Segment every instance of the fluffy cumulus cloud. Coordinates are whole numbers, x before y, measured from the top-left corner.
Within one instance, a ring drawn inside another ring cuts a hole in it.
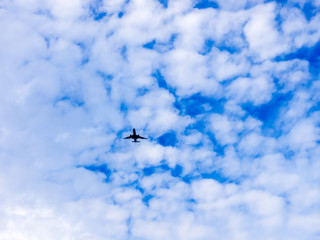
[[[5,0],[0,2],[0,240],[41,239],[140,239],[182,239],[186,240],[217,239],[304,239],[309,240],[320,239],[320,159],[320,84],[319,79],[320,27],[320,2],[315,0],[274,1],[252,0],[230,1],[216,0],[75,0],[69,1]],[[132,133],[132,128],[136,128],[137,133],[149,138],[138,143],[122,139]]]

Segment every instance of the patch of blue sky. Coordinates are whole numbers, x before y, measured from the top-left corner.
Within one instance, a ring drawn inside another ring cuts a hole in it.
[[[178,164],[174,167],[176,168],[171,169],[171,175],[174,177],[180,177],[183,171],[183,167],[180,165]]]
[[[144,194],[145,190],[141,187],[138,181],[133,182],[132,184],[126,185],[122,185],[123,188],[124,186],[127,187],[135,187],[133,188],[137,190],[141,193]]]
[[[220,7],[219,6],[217,2],[208,0],[201,0],[199,1],[198,1],[194,7],[195,8],[199,9],[214,8],[216,9]]]
[[[50,48],[51,43],[50,42],[50,38],[45,36],[43,37],[46,43],[46,47],[49,48]]]
[[[209,173],[200,173],[196,171],[193,172],[193,173],[186,175],[181,178],[184,182],[189,184],[193,182],[194,181],[201,179],[211,179],[221,183],[237,183],[237,181],[235,180],[230,179],[224,176],[220,173],[218,171],[214,171]]]
[[[129,237],[132,233],[132,225],[133,221],[132,220],[132,216],[129,216],[126,221],[126,224],[128,228],[127,230],[128,238],[126,239],[129,239]]]
[[[55,105],[60,102],[64,101],[68,102],[71,106],[76,107],[80,107],[84,106],[85,102],[83,100],[76,97],[73,97],[67,95],[57,99],[54,104]]]
[[[213,171],[209,173],[203,173],[201,174],[201,178],[206,179],[212,179],[217,181],[221,183],[230,183],[231,181],[230,179],[224,176],[218,171]]]
[[[101,78],[103,79],[103,84],[106,91],[108,95],[111,93],[111,84],[113,79],[113,75],[104,73],[103,71],[97,71],[97,75]]]
[[[83,59],[82,57],[81,64],[82,66],[88,63],[89,62],[89,58],[88,57],[84,57]]]
[[[178,36],[178,34],[172,34],[167,42],[160,42],[155,39],[142,45],[142,47],[147,49],[154,50],[160,53],[166,52],[172,50],[174,47],[174,43]]]
[[[287,148],[285,149],[283,149],[281,153],[285,158],[286,160],[290,160],[296,158],[296,152]]]
[[[156,169],[156,167],[145,167],[147,168],[143,168],[142,171],[144,176],[149,176],[155,173]]]
[[[128,132],[128,135],[131,130],[132,132],[132,129],[126,128],[127,129],[123,129],[117,132],[117,137],[122,138],[123,134],[127,132]]]
[[[153,197],[154,199],[154,195],[148,194],[147,193],[144,197],[143,195],[142,202],[146,204],[146,206],[149,206],[149,202]]]
[[[176,90],[168,85],[165,79],[161,73],[162,72],[158,69],[152,73],[152,77],[154,77],[157,81],[158,87],[161,88],[168,90],[169,92],[170,93],[174,95],[176,98],[176,93],[175,95]]]
[[[183,110],[183,109],[182,105],[178,99],[176,97],[176,99],[173,105],[176,109],[178,109],[181,114]]]
[[[127,60],[128,59],[127,56],[127,46],[122,46],[120,50],[120,53],[123,59],[123,60]]]
[[[104,36],[107,38],[109,38],[113,36],[114,35],[114,31],[108,31],[106,35]]]
[[[127,104],[121,103],[120,107],[120,111],[123,113],[126,113],[128,111],[128,107],[125,105]]]
[[[83,65],[89,62],[89,57],[87,45],[85,42],[79,42],[75,43],[80,49],[82,53],[81,65]]]
[[[228,146],[224,145],[220,144],[220,143],[216,138],[214,134],[210,132],[207,132],[206,134],[212,143],[213,144],[213,148],[214,152],[218,155],[216,156],[224,156],[225,150],[225,148]]]
[[[281,12],[275,12],[275,16],[274,20],[275,24],[275,27],[277,31],[281,32],[284,30],[282,29],[283,25],[282,27],[283,17],[281,16]]]
[[[165,146],[165,147],[170,146],[175,147],[178,142],[178,140],[175,132],[171,131],[172,132],[168,132],[160,136],[157,140],[160,145]]]
[[[83,53],[86,49],[86,44],[83,42],[77,42],[76,44],[81,50]]]
[[[174,44],[174,43],[178,36],[178,34],[174,33],[170,36],[170,38],[168,44]]]
[[[290,53],[282,56],[277,57],[275,60],[279,61],[283,60],[287,61],[289,60],[298,59],[307,60],[309,63],[310,67],[310,71],[313,75],[317,75],[320,73],[319,68],[320,70],[320,40],[318,43],[311,47],[305,47],[305,46],[299,49],[295,52]]]
[[[188,125],[183,133],[187,135],[190,130],[196,130],[206,135],[212,143],[213,145],[213,150],[217,155],[218,156],[223,156],[224,154],[224,150],[226,146],[224,146],[217,141],[214,134],[207,129],[208,124],[207,119],[203,118],[199,118],[195,123]],[[198,147],[202,146],[202,144],[201,142],[196,145]]]
[[[87,170],[90,171],[97,173],[103,173],[106,177],[105,182],[110,182],[110,179],[112,171],[108,168],[107,164],[104,164],[100,165],[95,165],[79,166],[82,167]]]
[[[165,8],[169,7],[168,6],[168,1],[170,0],[158,0],[161,5]]]
[[[136,189],[143,194],[144,192],[145,194],[145,190],[140,186],[139,181],[139,180],[134,179],[136,180],[123,184],[121,184],[121,187],[125,187],[134,188]]]
[[[122,138],[129,136],[131,133],[132,135],[132,128],[126,128],[119,131],[114,131],[111,127],[107,125],[108,129],[105,132],[109,134],[111,134],[111,133],[116,135],[116,139],[118,140],[113,141],[113,142],[106,151],[110,152],[111,153],[116,153],[120,151],[122,147],[123,146],[119,145],[119,141],[126,141]],[[122,111],[122,114],[126,115],[127,113],[126,111]]]
[[[272,133],[276,136],[281,135],[281,131],[275,131],[275,126],[276,128],[275,124],[278,118],[279,118],[280,110],[287,106],[288,106],[289,101],[291,100],[293,96],[293,92],[289,92],[284,94],[280,93],[273,93],[273,96],[271,100],[267,103],[257,106],[253,105],[252,103],[248,103],[242,104],[242,109],[246,111],[249,115],[259,120],[263,123],[262,128],[263,132],[265,129],[268,133]],[[270,129],[273,129],[274,131],[270,131]]]
[[[284,6],[288,6],[288,0],[264,0],[264,3],[276,2],[278,5]],[[291,4],[292,5],[294,5],[295,4],[293,0]]]
[[[205,97],[200,94],[195,94],[188,98],[183,98],[177,103],[177,107],[181,112],[184,115],[188,115],[192,117],[194,117],[201,114],[210,113],[223,113],[224,109],[224,103],[227,101],[224,99],[218,99]]]
[[[147,43],[143,45],[143,47],[149,49],[153,49],[156,43],[156,40],[155,39],[153,40],[152,41]]]
[[[227,40],[220,44],[217,44],[217,48],[221,51],[226,51],[232,54],[236,53],[240,53],[241,51],[247,47],[247,45],[244,46],[240,44],[241,45],[237,45],[237,43]],[[230,36],[230,39],[233,39],[233,36]],[[242,36],[242,39],[246,39],[244,38],[246,37]],[[242,35],[244,34],[240,34]]]
[[[186,198],[185,201],[185,203],[187,203],[186,207],[186,211],[190,213],[194,213],[196,211],[195,208],[197,204],[197,201],[193,198]]]
[[[168,164],[167,165],[165,160],[163,160],[162,162],[161,160],[161,165],[155,166],[146,167],[142,169],[142,172],[144,176],[149,176],[153,174],[158,173],[170,172],[171,176],[176,177],[181,177],[182,171],[183,173],[183,168],[181,165],[177,164],[174,168],[170,168]]]
[[[307,20],[310,21],[312,17],[314,17],[317,13],[319,11],[319,7],[315,6],[313,3],[313,1],[309,1],[311,0],[297,2],[297,1],[279,0],[267,0],[264,2],[275,2],[280,5],[282,6],[293,7],[301,9]]]
[[[305,2],[305,3],[302,8],[302,12],[303,12],[307,20],[310,21],[312,17],[313,17],[318,13],[319,9],[320,8],[318,8],[312,4],[312,1],[309,1]]]
[[[90,5],[90,9],[91,15],[92,15],[94,20],[97,21],[98,21],[104,18],[107,14],[108,13],[104,11],[100,11],[100,8],[103,4],[103,0],[95,0],[97,1],[92,1]]]
[[[208,39],[206,40],[205,41],[203,47],[203,48],[199,53],[203,55],[206,55],[211,52],[211,51],[213,47],[215,42],[213,40],[209,39]]]
[[[133,188],[139,191],[142,195],[142,202],[147,206],[149,206],[149,202],[154,196],[145,190],[140,184],[139,180],[135,180],[135,181],[125,184],[122,184],[121,187],[124,188]]]
[[[238,180],[228,178],[218,171],[206,172],[203,171],[199,169],[195,169],[192,173],[185,175],[183,175],[183,166],[177,164],[174,168],[170,168],[167,164],[162,164],[158,166],[147,167],[143,169],[142,170],[144,176],[150,176],[153,174],[160,173],[169,172],[172,177],[178,178],[182,181],[188,184],[190,184],[194,181],[201,179],[212,179],[217,181],[221,183],[238,183]],[[145,196],[149,196],[148,195],[142,188],[141,191]],[[152,195],[146,198],[147,201],[151,199]]]
[[[217,42],[211,39],[206,39],[204,42],[203,47],[199,53],[199,54],[204,55],[206,55],[210,53],[214,47],[220,50],[221,51],[226,51],[232,54],[240,52],[242,48],[238,46],[234,43],[233,42],[228,40],[228,36],[227,36],[225,41]],[[230,36],[230,39],[233,39],[233,36]]]
[[[235,180],[232,180],[228,178],[218,171],[207,172],[203,172],[203,171],[199,169],[195,169],[192,173],[187,175],[183,175],[183,168],[181,165],[177,164],[174,168],[170,168],[167,164],[163,164],[158,166],[147,167],[143,169],[142,170],[144,176],[151,176],[152,174],[159,173],[170,172],[170,175],[174,177],[179,178],[183,181],[190,184],[192,181],[200,179],[212,179],[217,181],[221,183],[226,183],[235,182]]]
[[[313,103],[315,104],[307,111],[306,116],[309,117],[310,117],[311,114],[315,112],[320,111],[320,102],[315,102],[317,103]]]
[[[138,96],[142,96],[149,92],[150,92],[150,88],[149,88],[141,87],[143,88],[138,88],[136,91],[136,95]]]
[[[132,128],[126,127],[128,128],[125,128],[121,130],[116,132],[117,138],[119,139],[123,139],[121,138],[126,137],[130,135],[131,133],[132,135]],[[111,152],[115,152],[119,151],[119,145],[116,143],[114,143],[111,147]],[[122,112],[124,114],[126,114],[127,108],[125,104],[121,104],[121,108],[123,109]]]
[[[48,9],[39,9],[34,12],[35,15],[39,15],[47,17],[49,19],[54,20],[55,18],[51,11]]]
[[[113,79],[113,75],[111,74],[104,73],[103,71],[97,71],[97,74],[102,78],[107,81],[111,81]]]
[[[100,13],[95,13],[94,16],[94,20],[97,21],[98,21],[104,18],[107,14],[106,12],[98,12]]]
[[[271,2],[276,2],[276,3],[285,5],[287,2],[287,0],[267,0],[263,1],[266,3]]]
[[[205,132],[205,131],[207,124],[204,118],[199,118],[198,120],[193,123],[189,125],[185,128],[185,134],[189,132],[191,130],[196,130],[200,132]]]
[[[104,0],[94,0],[90,2],[90,9],[96,9],[103,5]]]
[[[139,180],[136,180],[132,182],[127,184],[122,184],[121,187],[126,187],[133,188],[137,190],[144,196],[148,195],[148,194],[145,189],[141,186]]]
[[[152,73],[152,75],[155,79],[156,78],[158,85],[158,87],[166,89],[168,89],[168,87],[167,83],[164,78],[160,71],[161,70],[156,70],[156,71]]]

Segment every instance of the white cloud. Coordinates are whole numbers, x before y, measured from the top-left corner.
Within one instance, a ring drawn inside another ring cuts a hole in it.
[[[316,141],[320,140],[319,139],[319,128],[315,127],[313,122],[309,119],[307,119],[301,121],[294,125],[292,129],[290,131],[287,137],[288,139],[288,144],[291,148],[295,150],[298,149],[305,150],[316,146]]]
[[[86,14],[88,10],[87,10],[89,6],[89,0],[71,0],[67,2],[67,3],[61,0],[55,1],[53,1],[49,0],[47,4],[48,4],[48,8],[52,11],[51,12],[55,17],[65,19],[72,20],[76,20],[80,17]]]
[[[250,191],[244,195],[244,200],[248,205],[250,209],[249,210],[253,212],[253,213],[263,217],[272,215],[276,214],[277,215],[282,213],[284,204],[283,200],[279,197],[272,196],[263,192],[255,191]]]
[[[103,10],[104,8],[107,12],[111,11],[109,12],[115,12],[120,11],[123,6],[124,6],[125,2],[125,0],[103,0]]]
[[[271,100],[272,96],[271,95],[274,90],[274,84],[271,78],[267,76],[261,76],[257,77],[249,78],[240,77],[233,81],[231,83],[227,88],[227,94],[226,94],[229,98],[234,99],[238,102],[251,102],[255,105],[259,105],[267,102]]]
[[[142,168],[144,167],[153,166],[151,165],[155,166],[160,164],[161,160],[163,160],[163,152],[164,150],[162,146],[157,145],[153,145],[147,144],[148,145],[144,145],[137,149],[135,158],[137,159],[138,167]]]
[[[236,142],[237,142],[238,138],[237,134],[243,129],[243,125],[241,121],[238,121],[230,119],[229,120],[227,116],[217,114],[213,114],[210,120],[211,124],[211,128],[216,137],[218,141],[219,142],[224,145],[227,144],[232,144]]]
[[[0,102],[0,239],[260,239],[316,239],[319,234],[319,160],[319,85],[315,71],[309,71],[310,65],[317,71],[316,64],[307,58],[277,61],[277,56],[284,59],[299,55],[283,56],[294,52],[303,46],[313,47],[319,39],[319,14],[307,20],[298,5],[270,3],[265,4],[260,1],[217,1],[220,8],[193,9],[194,1],[169,0],[167,9],[157,1],[103,1],[95,2],[87,0],[61,1],[14,0],[0,2]],[[256,111],[262,111],[259,105],[269,102],[273,95],[287,96],[277,107],[277,119],[267,123]],[[121,139],[133,127],[148,140],[135,144]],[[157,138],[170,130],[176,134],[177,142],[174,146],[161,146]],[[188,97],[195,94],[195,103],[204,106],[202,113],[194,116],[180,109],[200,107],[188,102]],[[157,71],[161,72],[169,88],[160,88],[152,74]],[[93,10],[97,14],[106,11],[106,16],[95,22]],[[252,103],[253,116],[243,107],[243,103]],[[142,45],[155,42],[155,49],[146,49]]]
[[[213,79],[208,79],[208,71],[206,67],[206,57],[196,52],[187,50],[177,49],[172,51],[165,56],[165,62],[167,66],[164,70],[164,75],[170,85],[177,88],[177,93],[181,96],[186,96],[194,94],[198,92],[203,92],[207,95],[213,95],[217,93],[219,89],[219,84]]]
[[[310,214],[303,216],[304,215],[295,216],[291,217],[293,218],[289,220],[289,228],[292,232],[293,235],[297,237],[305,237],[312,238],[313,233],[315,235],[319,234],[318,233],[318,230],[316,226],[320,223],[320,218],[318,214]],[[309,234],[307,236],[302,234],[301,232],[308,232]]]
[[[203,137],[201,133],[196,131],[192,131],[190,135],[187,136],[183,136],[183,140],[187,145],[190,144],[199,144],[201,142],[202,138]]]
[[[262,60],[272,58],[278,55],[287,51],[286,43],[282,39],[281,35],[276,28],[275,21],[274,23],[275,15],[275,3],[270,3],[257,6],[251,10],[251,16],[249,21],[244,28],[244,32],[249,44],[251,50],[258,54],[258,59]]]
[[[212,72],[219,82],[220,81],[226,80],[230,78],[248,73],[249,69],[249,63],[244,59],[243,55],[233,54],[228,53],[230,52],[224,51],[221,52],[217,51],[213,51],[212,54],[212,59],[210,64],[210,68]]]
[[[187,117],[180,117],[177,110],[173,106],[174,102],[174,98],[171,94],[164,90],[155,90],[144,94],[146,95],[136,97],[135,105],[139,107],[137,110],[134,110],[129,113],[128,118],[132,126],[136,126],[141,128],[147,125],[150,130],[155,133],[159,135],[164,133],[167,131],[175,129],[176,130],[181,129],[192,121]]]
[[[290,41],[294,48],[300,48],[304,46],[311,47],[319,41],[320,35],[319,29],[317,27],[319,23],[320,17],[318,13],[308,22],[301,10],[297,8],[284,8],[281,12],[282,18],[283,16],[283,21],[281,26],[285,35]]]
[[[266,138],[256,133],[250,133],[242,138],[240,142],[238,147],[242,154],[253,155],[264,153],[267,152],[273,152],[275,149],[277,144],[275,139],[270,138]]]
[[[284,85],[285,87],[284,86],[285,91],[289,91],[294,89],[298,84],[303,83],[309,80],[310,76],[308,68],[308,62],[306,61],[297,60],[293,60],[291,61],[281,62],[275,63],[276,67],[275,77],[279,78],[279,83]]]
[[[2,57],[0,61],[1,65],[6,68],[14,67],[14,68],[22,65],[34,60],[38,60],[42,58],[46,57],[46,44],[43,38],[30,26],[19,19],[15,18],[11,12],[2,9],[0,17],[2,23],[0,26],[0,31],[2,32],[2,36],[0,39],[0,52]]]
[[[192,182],[192,186],[193,193],[196,200],[196,201],[205,202],[212,202],[222,197],[223,191],[221,184],[211,179],[206,179],[204,180]]]

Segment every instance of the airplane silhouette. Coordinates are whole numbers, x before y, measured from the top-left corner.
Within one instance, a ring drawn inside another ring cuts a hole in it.
[[[144,137],[140,137],[142,136],[136,134],[135,128],[133,128],[133,135],[130,134],[130,136],[123,138],[126,139],[130,139],[131,138],[135,140],[131,142],[141,142],[136,140],[139,139],[148,139]]]

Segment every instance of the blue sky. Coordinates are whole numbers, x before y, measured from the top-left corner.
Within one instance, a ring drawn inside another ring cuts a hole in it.
[[[200,0],[72,0],[68,1],[58,0],[3,0],[0,6],[0,239],[129,239],[136,240],[177,239],[190,240],[213,239],[304,239],[309,240],[320,239],[320,159],[320,83],[319,79],[320,59],[320,2],[316,0],[271,1],[255,0]],[[133,127],[148,140],[135,144],[122,138],[131,133]]]

